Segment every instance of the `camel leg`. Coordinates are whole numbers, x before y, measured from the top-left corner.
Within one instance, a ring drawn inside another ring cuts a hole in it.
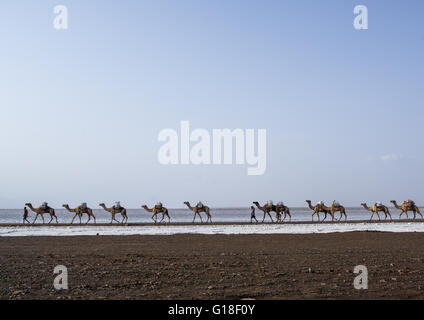
[[[423,216],[418,208],[416,208],[416,211],[421,217],[423,220]]]
[[[266,216],[266,211],[264,211],[264,213],[262,223],[264,223]]]
[[[53,216],[51,214],[50,219],[48,223],[49,225],[53,219]]]
[[[385,219],[383,220],[387,220],[387,213],[385,211],[381,211],[385,214]]]
[[[378,210],[376,213],[379,220],[380,221],[381,220],[379,215]]]
[[[327,213],[325,211],[324,216],[324,217],[322,221],[320,222],[324,222],[327,217]]]
[[[45,222],[43,214],[41,214],[42,220],[44,225]]]
[[[387,211],[388,217],[389,215],[391,222],[393,220],[391,215],[389,211]]]
[[[75,217],[76,219],[77,214],[75,214],[71,222],[71,224],[73,224]]]
[[[409,219],[408,215],[408,211],[402,211],[400,214],[399,219],[401,219],[402,214],[405,214],[407,219]]]
[[[82,224],[82,220],[81,219],[82,215],[78,215],[80,222],[80,224]]]
[[[37,213],[33,222],[31,223],[34,224],[37,219],[39,214]]]

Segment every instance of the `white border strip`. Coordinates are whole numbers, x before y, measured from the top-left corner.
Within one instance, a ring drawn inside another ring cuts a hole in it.
[[[133,235],[162,235],[185,234],[303,234],[326,233],[364,231],[399,232],[424,232],[424,222],[410,222],[406,223],[355,223],[333,224],[294,224],[286,225],[282,224],[278,225],[214,225],[176,226],[169,225],[159,226],[68,226],[39,226],[33,227],[29,226],[13,227],[0,227],[0,237],[14,236],[18,237],[23,236],[75,236],[100,235],[114,235],[118,236]]]

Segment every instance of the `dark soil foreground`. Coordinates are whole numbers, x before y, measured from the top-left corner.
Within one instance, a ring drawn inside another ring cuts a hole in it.
[[[424,233],[397,233],[355,232],[351,233],[299,235],[191,235],[153,236],[92,236],[70,237],[0,237],[0,299],[238,299],[243,298],[266,299],[373,299],[424,299]],[[56,291],[53,286],[54,275],[53,270],[56,265],[65,265],[68,269],[69,290]],[[352,271],[356,265],[366,265],[369,275],[369,290],[355,290],[353,284],[356,275]]]

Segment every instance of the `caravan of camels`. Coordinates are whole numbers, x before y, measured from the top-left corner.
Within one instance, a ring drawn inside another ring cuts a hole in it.
[[[331,221],[341,221],[344,217],[344,221],[347,221],[346,209],[338,202],[334,200],[329,208],[321,201],[313,206],[310,200],[305,200],[312,212],[312,223],[316,214],[317,218],[316,222],[324,222],[329,214]],[[252,203],[263,213],[262,223],[264,223],[267,216],[274,222],[271,213],[275,212],[275,223],[283,223],[288,216],[290,223],[291,219],[290,209],[280,201],[275,204],[270,200],[262,206],[256,201]],[[114,205],[109,208],[103,203],[98,205],[111,214],[111,219],[110,223],[116,222],[124,225],[128,221],[127,210],[118,201]],[[168,210],[160,201],[151,208],[145,205],[140,206],[152,215],[151,219],[156,223],[160,223],[164,221],[170,223],[171,219]],[[90,222],[92,217],[96,224],[96,218],[93,213],[92,209],[88,207],[86,203],[84,203],[74,208],[70,208],[68,204],[62,205],[66,210],[74,214],[71,224],[73,224],[77,216],[81,225],[83,215],[87,213],[88,219],[86,225]],[[50,215],[49,225],[55,219],[56,223],[59,223],[54,209],[48,206],[46,201],[40,207],[34,208],[31,203],[24,204],[36,214],[32,224],[34,224],[40,215],[44,225],[44,214]],[[401,210],[399,220],[404,213],[409,220],[408,212],[412,212],[414,221],[417,217],[417,213],[423,220],[423,216],[413,200],[402,201],[400,207],[395,200],[391,200],[395,208]],[[193,214],[193,224],[198,216],[201,222],[204,222],[201,213],[206,213],[206,223],[212,223],[212,217],[210,212],[210,208],[199,201],[193,208],[188,201],[184,203]],[[386,219],[393,220],[388,208],[380,202],[376,202],[369,208],[366,203],[360,203],[366,210],[371,212],[370,222],[375,215],[381,220],[379,213],[383,213]],[[118,213],[122,216],[122,220],[118,221],[115,217]],[[255,209],[252,205],[252,217],[257,221],[254,213]],[[24,222],[27,221],[27,209],[25,207]],[[335,217],[338,211],[340,215],[339,218]],[[320,212],[324,217],[320,221]],[[161,220],[158,222],[158,215],[161,215]]]

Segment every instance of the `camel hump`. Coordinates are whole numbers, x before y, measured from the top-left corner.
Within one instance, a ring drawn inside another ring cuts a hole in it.
[[[44,209],[47,209],[48,207],[48,203],[47,202],[43,202],[41,206],[43,210]]]
[[[284,206],[284,202],[282,201],[280,201],[276,203],[278,204],[276,205],[280,206]]]
[[[87,204],[88,203],[84,202],[82,203],[81,204],[81,208],[86,209],[87,208]]]
[[[121,209],[122,208],[120,202],[121,201],[116,201],[114,206],[116,210],[117,209]]]
[[[273,201],[272,200],[268,200],[266,204],[269,206],[273,206]]]
[[[320,201],[316,204],[320,205],[324,205],[324,202],[322,201]]]
[[[199,208],[202,208],[204,206],[202,202],[200,201],[195,205]]]
[[[162,203],[161,202],[157,202],[155,205],[156,208],[162,208]]]
[[[337,201],[335,201],[333,202],[335,206],[340,206],[340,203]]]
[[[382,202],[378,201],[375,203],[376,206],[381,207],[383,205]]]

